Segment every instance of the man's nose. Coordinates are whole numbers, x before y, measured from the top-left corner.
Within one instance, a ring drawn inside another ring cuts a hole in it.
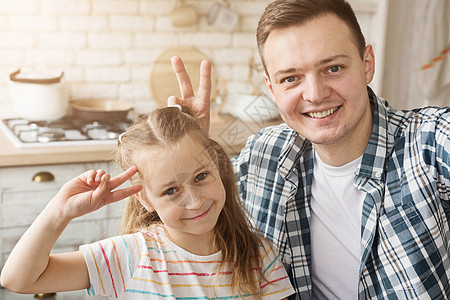
[[[313,103],[317,103],[321,102],[325,98],[327,98],[330,94],[330,89],[324,81],[326,80],[317,75],[306,76],[303,83],[303,89],[302,93],[303,97],[303,100]]]

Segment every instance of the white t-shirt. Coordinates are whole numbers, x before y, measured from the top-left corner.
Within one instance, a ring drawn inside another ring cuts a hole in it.
[[[216,278],[214,275],[222,258],[221,252],[206,256],[195,255],[186,251],[169,240],[163,228],[159,226],[154,226],[148,231],[115,237],[80,247],[84,254],[88,269],[91,286],[87,291],[89,295],[104,295],[124,299],[210,299],[216,297],[224,297],[222,299],[233,299],[237,291],[232,291],[230,283],[231,271],[230,266],[225,266],[221,275]],[[294,293],[287,274],[271,244],[265,241],[260,254],[263,258],[263,268],[266,278],[275,284],[260,281],[260,290],[264,299],[280,299]],[[243,299],[252,299],[252,295],[244,295]]]
[[[362,205],[366,194],[354,186],[355,173],[362,157],[340,167],[332,167],[323,163],[315,152],[311,205],[311,237],[312,291],[313,299],[358,299],[358,285],[361,250],[360,244],[361,234]]]

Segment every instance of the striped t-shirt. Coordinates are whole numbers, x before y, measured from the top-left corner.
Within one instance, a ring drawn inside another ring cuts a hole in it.
[[[229,265],[224,268],[219,276],[215,276],[219,264],[221,260],[221,252],[206,256],[195,255],[176,245],[168,239],[163,228],[159,226],[152,228],[148,231],[114,237],[80,247],[84,254],[89,274],[91,287],[86,291],[90,295],[101,295],[114,297],[122,299],[230,299],[239,298],[237,292],[232,290],[230,282],[231,269]],[[265,299],[278,299],[292,295],[294,291],[283,266],[278,260],[278,256],[270,243],[265,241],[260,253],[263,258],[263,268],[265,277],[269,282],[259,281],[261,296]],[[242,294],[243,299],[252,299],[254,295]]]

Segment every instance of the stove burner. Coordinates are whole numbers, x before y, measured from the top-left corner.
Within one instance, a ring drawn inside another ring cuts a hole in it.
[[[101,124],[97,122],[93,122],[84,126],[83,125],[82,131],[88,136],[93,139],[104,140],[113,139],[117,139],[120,134],[124,130],[119,130],[117,133],[117,128],[112,124],[114,123],[104,124],[106,123]]]
[[[38,121],[30,121],[18,118],[16,119],[5,119],[0,122],[0,127],[17,147],[34,146],[41,144],[46,145],[60,145],[65,144],[61,142],[78,143],[75,145],[81,145],[87,142],[94,143],[98,140],[98,143],[116,143],[118,137],[122,132],[126,131],[132,122],[131,120],[125,120],[87,121],[65,117],[52,122]]]
[[[52,141],[56,141],[64,139],[66,135],[63,129],[51,128],[43,128],[39,129],[36,135],[37,140],[38,142],[47,143]]]

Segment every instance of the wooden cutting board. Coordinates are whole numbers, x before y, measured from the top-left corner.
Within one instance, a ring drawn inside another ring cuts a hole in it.
[[[178,56],[182,58],[186,69],[190,77],[194,92],[196,95],[199,87],[200,71],[200,65],[203,60],[208,60],[211,62],[205,55],[195,48],[191,47],[176,46],[167,49],[161,53],[154,63],[151,69],[150,80],[150,89],[154,99],[159,106],[163,107],[167,106],[167,100],[169,96],[176,96],[181,97],[181,94],[176,76],[170,61],[173,56]],[[214,99],[216,95],[215,86],[215,77],[212,69],[211,79],[212,83],[211,94],[211,99]]]

